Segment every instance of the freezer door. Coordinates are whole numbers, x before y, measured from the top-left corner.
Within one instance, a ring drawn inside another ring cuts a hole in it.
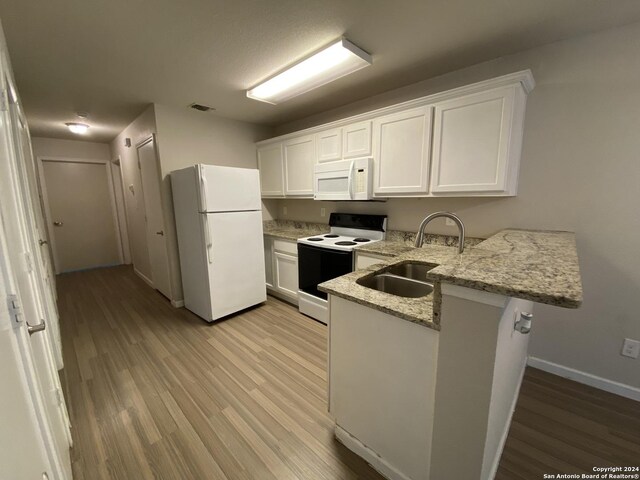
[[[251,169],[205,165],[196,165],[199,189],[199,212],[206,213],[261,210],[261,203],[259,173],[258,169]]]
[[[262,302],[266,301],[266,293],[262,223],[262,211],[249,211],[247,212],[219,213],[206,214],[209,248],[208,259],[212,313],[211,320],[217,319]]]

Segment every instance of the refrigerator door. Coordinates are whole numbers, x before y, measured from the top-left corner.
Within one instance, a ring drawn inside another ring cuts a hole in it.
[[[196,166],[199,194],[199,212],[206,213],[261,210],[261,200],[259,174],[258,169],[251,169],[205,165],[201,164]]]
[[[207,232],[207,261],[209,269],[209,278],[211,301],[211,320],[215,320],[262,302],[266,301],[266,293],[262,223],[262,211],[214,213],[204,215]]]

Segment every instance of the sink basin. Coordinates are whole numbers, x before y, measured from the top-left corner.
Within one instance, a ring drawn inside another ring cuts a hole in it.
[[[383,273],[369,277],[365,277],[357,281],[359,285],[379,291],[403,297],[417,298],[429,295],[433,290],[433,285],[429,283],[414,280],[387,273]]]
[[[437,264],[406,263],[405,263],[391,267],[387,272],[388,273],[411,279],[422,281],[426,281],[426,275],[428,271],[436,267]]]

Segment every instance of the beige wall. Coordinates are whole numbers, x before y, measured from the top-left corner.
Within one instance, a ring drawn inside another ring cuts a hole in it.
[[[76,159],[109,161],[113,160],[111,156],[110,144],[93,142],[34,137],[31,139],[33,152],[35,157],[56,157]],[[114,194],[116,203],[117,217],[124,263],[131,263],[123,193],[122,191],[118,169],[116,165],[110,164],[114,186]]]
[[[182,300],[182,288],[170,179],[169,175],[172,171],[200,163],[207,164],[248,168],[257,168],[257,163],[255,142],[265,138],[272,133],[270,129],[247,123],[222,118],[212,113],[197,112],[186,108],[178,108],[155,104],[158,148],[162,181],[163,208],[173,295],[173,300]],[[265,217],[269,217],[267,208],[264,207]]]
[[[124,182],[124,195],[132,263],[137,271],[149,279],[152,277],[147,243],[144,200],[141,193],[142,189],[140,174],[137,164],[137,155],[136,144],[146,139],[156,131],[154,107],[151,105],[112,141],[111,146],[111,155],[114,160],[119,158]],[[125,147],[125,138],[131,138],[131,147]]]
[[[397,199],[382,203],[317,203],[307,200],[284,200],[279,202],[277,217],[300,220],[327,221],[319,215],[321,206],[328,212],[338,210],[389,214],[389,226],[394,229],[415,230],[425,214],[441,209],[457,212],[464,221],[471,236],[487,236],[507,227],[572,230],[576,232],[584,289],[584,303],[581,309],[571,310],[537,305],[529,354],[548,361],[624,384],[640,387],[640,361],[619,356],[624,337],[640,339],[640,323],[635,302],[640,291],[640,224],[638,213],[640,202],[640,136],[638,132],[640,115],[640,24],[547,45],[403,88],[320,115],[278,128],[279,133],[292,131],[472,82],[527,68],[533,71],[537,86],[528,98],[520,179],[519,195],[515,198],[483,199]],[[434,223],[428,230],[439,233],[454,233],[456,228]],[[285,205],[289,215],[282,215]]]

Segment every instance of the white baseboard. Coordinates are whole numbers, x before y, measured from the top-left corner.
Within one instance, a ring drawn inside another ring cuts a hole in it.
[[[153,282],[148,277],[143,274],[137,269],[136,269],[134,265],[134,273],[135,273],[147,283],[150,287],[154,288]]]
[[[610,380],[554,363],[535,357],[529,356],[527,363],[529,366],[587,385],[640,402],[640,388],[635,387]]]
[[[336,424],[334,433],[337,440],[350,450],[365,460],[369,465],[386,478],[392,480],[412,480],[397,470],[385,460],[372,450],[346,431]]]
[[[488,479],[494,479],[498,469],[504,448],[510,429],[512,420],[516,407],[527,363],[525,362],[522,367],[520,378],[516,392],[511,404],[510,409],[508,422],[506,423],[505,428],[500,439],[497,451],[493,461]]]
[[[184,300],[171,300],[171,303],[173,307],[178,308],[184,307],[185,303],[184,304]]]

